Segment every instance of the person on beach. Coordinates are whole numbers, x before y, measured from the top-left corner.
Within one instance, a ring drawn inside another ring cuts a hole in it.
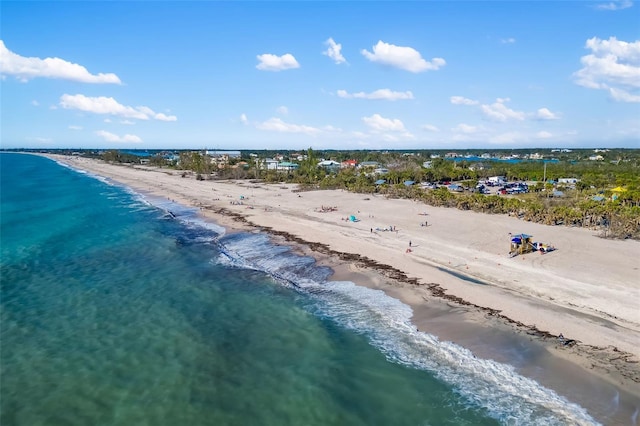
[[[409,247],[412,247],[412,243],[413,242],[409,241]]]

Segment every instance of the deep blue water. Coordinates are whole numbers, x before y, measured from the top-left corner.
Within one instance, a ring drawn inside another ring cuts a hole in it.
[[[0,423],[4,425],[330,425],[393,425],[590,424],[594,422],[583,409],[515,372],[512,367],[474,357],[468,350],[418,331],[410,324],[411,308],[378,292],[346,282],[327,281],[331,271],[282,247],[273,245],[265,234],[241,233],[226,235],[223,228],[201,221],[193,210],[162,200],[146,199],[119,186],[36,156],[0,153],[1,185],[0,355],[1,367]]]

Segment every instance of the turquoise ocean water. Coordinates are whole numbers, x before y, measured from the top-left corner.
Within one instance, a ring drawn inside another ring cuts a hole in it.
[[[331,271],[272,242],[263,234],[247,233],[225,234],[224,229],[201,221],[194,210],[161,200],[146,198],[105,180],[70,169],[46,158],[17,154],[0,154],[1,186],[1,372],[0,425],[394,425],[591,424],[595,421],[581,408],[527,378],[520,377],[510,366],[476,358],[467,350],[418,331],[410,324],[411,309],[382,293],[345,282],[327,281]]]

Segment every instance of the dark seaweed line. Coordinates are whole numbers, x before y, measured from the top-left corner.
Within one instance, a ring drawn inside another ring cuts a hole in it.
[[[421,283],[418,278],[410,277],[403,272],[391,266],[379,263],[365,256],[337,251],[322,243],[306,241],[288,232],[275,230],[270,227],[257,225],[250,221],[243,215],[224,208],[203,207],[218,214],[230,217],[235,221],[257,230],[263,231],[271,235],[282,237],[288,242],[305,246],[315,252],[338,258],[343,261],[351,262],[362,268],[369,268],[397,282],[417,286],[425,286],[433,297],[452,302],[458,305],[474,308],[484,313],[488,316],[496,318],[525,332],[529,335],[543,340],[550,339],[558,340],[558,336],[543,330],[538,329],[535,325],[527,325],[519,321],[514,320],[502,314],[500,310],[485,307],[466,301],[460,297],[449,294],[437,283]],[[613,346],[603,347],[588,345],[573,339],[568,339],[559,347],[566,348],[576,348],[583,356],[587,355],[592,361],[601,362],[597,357],[598,353],[608,349],[612,350],[617,356],[606,360],[619,366],[618,370],[621,375],[635,382],[640,384],[640,372],[625,368],[625,364],[637,364],[633,354],[624,352]],[[600,365],[600,367],[606,370],[606,366]]]

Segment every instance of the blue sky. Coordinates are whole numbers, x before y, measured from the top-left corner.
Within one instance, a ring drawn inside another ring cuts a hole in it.
[[[1,147],[68,148],[349,149],[440,149],[561,147],[640,147],[640,5],[630,0],[601,1],[469,1],[223,2],[219,1],[59,2],[0,2]]]

